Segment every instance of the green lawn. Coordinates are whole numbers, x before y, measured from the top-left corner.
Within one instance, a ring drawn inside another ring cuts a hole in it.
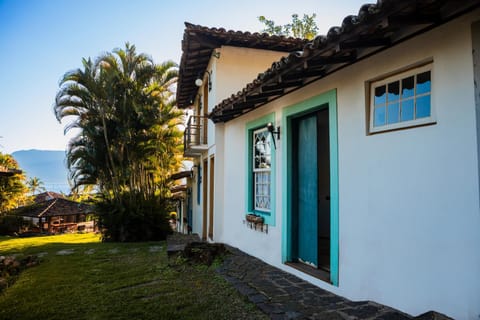
[[[262,319],[266,318],[254,305],[249,303],[227,283],[215,273],[214,267],[192,266],[179,259],[167,261],[165,242],[138,243],[100,243],[98,235],[88,234],[27,238],[12,238],[0,237],[0,255],[23,255],[34,254],[42,256],[40,265],[28,269],[22,273],[16,283],[0,295],[0,319],[208,319]]]

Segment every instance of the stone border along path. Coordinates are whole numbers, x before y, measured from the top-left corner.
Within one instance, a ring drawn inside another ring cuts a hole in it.
[[[389,307],[370,301],[352,301],[329,292],[311,284],[295,276],[268,264],[233,247],[226,246],[228,252],[223,263],[216,271],[221,275],[244,296],[272,319],[324,319],[333,320],[337,319],[348,320],[364,319],[373,320],[403,320],[407,319],[422,320],[444,320],[451,319],[444,315],[431,311],[416,317],[411,316]],[[167,238],[167,252],[169,256],[182,251],[187,243],[199,240],[198,235],[185,235],[175,234]]]

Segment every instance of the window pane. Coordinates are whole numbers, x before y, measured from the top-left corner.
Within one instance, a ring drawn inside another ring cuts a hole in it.
[[[430,95],[428,95],[417,98],[416,103],[416,118],[419,118],[430,117],[430,109],[431,111],[430,104]]]
[[[387,101],[390,102],[394,102],[398,100],[399,98],[399,81],[394,81],[396,82],[389,83],[388,86],[388,90]]]
[[[414,94],[414,77],[412,76],[402,80],[402,99],[409,98],[407,97],[412,97]]]
[[[386,103],[386,86],[385,85],[375,88],[375,94],[374,103],[375,105],[384,104]]]
[[[401,105],[401,121],[406,121],[413,120],[414,118],[414,100],[412,99],[408,99],[410,100],[403,101]]]
[[[417,75],[417,81],[416,94],[419,95],[425,93],[427,93],[431,91],[431,86],[430,71],[426,71],[428,72],[421,73]]]
[[[260,131],[255,132],[253,137],[254,143],[254,169],[261,169],[270,168],[271,164],[271,148],[269,134],[268,130],[265,129]]]
[[[387,123],[390,124],[399,122],[399,104],[397,103],[393,103],[395,104],[390,104],[388,105],[387,114]]]
[[[255,209],[266,210],[270,210],[270,176],[271,178],[270,172],[266,171],[267,172],[259,172],[255,173],[255,192],[254,196],[255,202]]]
[[[265,197],[264,202],[264,207],[268,209],[270,209],[270,199],[267,197]]]
[[[386,124],[386,119],[385,121],[386,115],[386,107],[384,106],[380,106],[382,107],[376,107],[374,111],[374,125],[375,127],[380,126],[382,126]]]

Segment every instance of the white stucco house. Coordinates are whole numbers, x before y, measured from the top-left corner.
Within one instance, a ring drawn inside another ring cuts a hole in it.
[[[478,319],[480,315],[480,75],[480,1],[428,0],[383,1],[361,7],[357,15],[346,17],[341,26],[331,28],[326,36],[319,36],[311,42],[296,39],[230,31],[187,24],[182,45],[183,50],[177,96],[179,107],[194,110],[185,132],[185,155],[193,159],[194,167],[189,189],[189,224],[203,239],[229,244],[329,291],[354,300],[374,300],[416,316],[432,309],[457,319]]]

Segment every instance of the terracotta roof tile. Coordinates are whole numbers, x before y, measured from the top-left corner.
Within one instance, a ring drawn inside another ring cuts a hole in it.
[[[50,191],[48,191],[38,194],[35,195],[34,202],[38,203],[41,202],[48,200],[59,198],[64,198],[66,197],[62,194]]]
[[[480,6],[480,0],[378,0],[376,4],[366,4],[361,7],[357,15],[350,15],[344,18],[341,25],[330,28],[326,35],[321,35],[303,46],[301,51],[292,52],[287,56],[274,63],[268,70],[260,74],[240,91],[223,100],[211,111],[210,118],[215,122],[226,122],[339,70],[399,43],[451,20]],[[260,96],[265,99],[255,99]]]
[[[199,74],[204,74],[214,50],[224,45],[240,47],[271,50],[285,52],[290,52],[301,49],[309,40],[288,37],[271,35],[264,33],[256,33],[235,31],[222,28],[210,28],[185,22],[185,29],[182,44],[182,55],[180,64],[179,77],[177,91],[177,103],[180,108],[185,108],[190,106],[192,100],[198,89],[194,83]]]
[[[192,177],[193,172],[190,170],[186,170],[188,171],[182,171],[172,174],[169,179],[172,180],[176,180],[184,178],[188,178]]]
[[[11,213],[18,216],[31,217],[61,216],[70,215],[84,214],[88,213],[93,212],[93,206],[81,203],[76,202],[61,198],[56,198],[45,201],[36,203],[35,204],[18,208]]]

